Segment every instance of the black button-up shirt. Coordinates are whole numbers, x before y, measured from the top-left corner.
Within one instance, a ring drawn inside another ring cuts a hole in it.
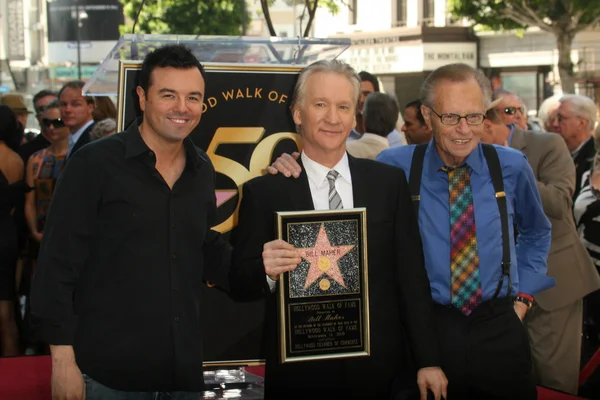
[[[203,389],[201,321],[201,292],[206,280],[227,290],[231,248],[211,227],[214,223],[216,210],[214,169],[206,154],[195,147],[189,139],[185,139],[186,163],[184,171],[171,190],[155,168],[155,156],[142,139],[134,123],[128,130],[88,145],[72,155],[60,177],[50,207],[32,289],[32,316],[37,320],[41,339],[52,345],[72,345],[81,371],[103,384],[117,390],[154,391],[198,391]]]

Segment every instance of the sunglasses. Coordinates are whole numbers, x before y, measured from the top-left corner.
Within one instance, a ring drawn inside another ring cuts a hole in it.
[[[524,112],[524,108],[522,107],[508,107],[504,108],[504,113],[508,115],[514,115],[518,110],[523,116]]]
[[[63,128],[65,125],[64,121],[60,118],[54,119],[42,118],[42,122],[45,127],[49,127],[52,126],[56,129]]]

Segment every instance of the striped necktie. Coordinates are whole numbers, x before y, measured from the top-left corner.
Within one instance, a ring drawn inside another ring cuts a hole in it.
[[[450,235],[451,241],[451,304],[468,316],[482,301],[482,291],[480,279],[478,251],[472,192],[470,182],[470,174],[467,165],[456,168],[442,167],[448,174],[449,188],[450,223],[451,229]]]
[[[326,176],[329,182],[329,197],[328,195],[329,203],[329,209],[342,209],[343,207],[342,201],[340,196],[335,187],[335,182],[340,173],[334,170],[330,170]]]

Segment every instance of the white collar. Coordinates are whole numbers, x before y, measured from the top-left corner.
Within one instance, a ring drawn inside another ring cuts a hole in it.
[[[301,156],[302,163],[309,179],[317,188],[324,184],[329,184],[326,177],[330,170],[335,170],[339,173],[339,177],[351,184],[352,181],[350,171],[348,157],[347,153],[345,153],[338,163],[332,168],[328,168],[311,159],[302,151]]]

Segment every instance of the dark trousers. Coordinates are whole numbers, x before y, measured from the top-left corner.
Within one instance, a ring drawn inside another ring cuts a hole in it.
[[[83,376],[86,387],[86,400],[197,400],[202,398],[202,393],[190,392],[131,392],[115,390],[103,385],[84,374]]]
[[[448,392],[448,400],[485,399],[537,400],[537,393],[533,378],[530,349],[526,329],[514,311],[512,298],[502,298],[484,302],[467,317],[454,307],[435,305],[435,318],[442,355],[442,367],[449,381]]]

